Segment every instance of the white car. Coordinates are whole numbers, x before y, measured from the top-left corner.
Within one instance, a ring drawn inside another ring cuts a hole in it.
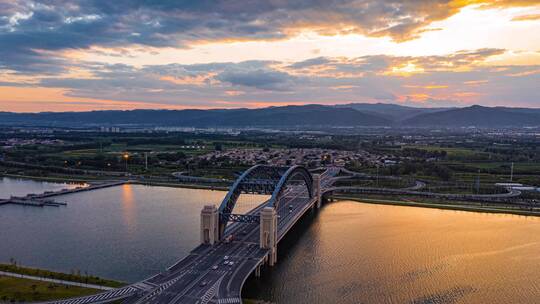
[[[214,265],[212,268],[213,270],[217,270],[218,269],[218,265]]]

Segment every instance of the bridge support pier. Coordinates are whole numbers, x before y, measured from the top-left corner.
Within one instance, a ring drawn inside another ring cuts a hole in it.
[[[320,210],[322,198],[321,195],[321,175],[319,174],[313,174],[313,195],[316,199],[316,208]]]
[[[206,205],[201,212],[201,217],[200,238],[202,244],[207,244],[212,245],[219,241],[219,214],[217,209],[215,205]]]
[[[261,265],[260,265],[256,267],[255,272],[255,277],[259,278],[261,275]]]
[[[266,207],[261,210],[260,215],[260,248],[270,250],[269,257],[269,265],[274,266],[277,261],[277,214],[274,208],[270,207]]]

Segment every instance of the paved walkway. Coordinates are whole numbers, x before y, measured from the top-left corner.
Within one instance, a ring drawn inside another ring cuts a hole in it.
[[[115,289],[115,288],[98,285],[93,284],[89,284],[77,282],[62,280],[47,278],[27,275],[9,272],[0,271],[0,276],[6,276],[20,278],[35,280],[39,281],[48,282],[66,285],[75,286],[94,289],[100,290],[104,290],[106,291]]]

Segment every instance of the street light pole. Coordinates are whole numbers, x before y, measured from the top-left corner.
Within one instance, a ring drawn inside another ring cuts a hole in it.
[[[128,172],[128,163],[129,155],[130,154],[126,153],[123,156],[123,157],[125,161],[125,171]]]
[[[510,182],[513,182],[513,178],[514,166],[514,162],[512,162],[511,165],[510,180]]]
[[[378,188],[379,184],[379,164],[377,164],[377,168],[376,181],[376,185]]]
[[[149,153],[145,152],[145,170],[148,171],[148,154]]]
[[[479,168],[477,175],[475,185],[476,189],[476,193],[479,194],[480,186],[480,170]]]

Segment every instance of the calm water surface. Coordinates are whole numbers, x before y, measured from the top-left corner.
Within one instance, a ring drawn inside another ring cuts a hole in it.
[[[540,218],[368,204],[353,202],[340,202],[327,205],[317,214],[308,215],[278,248],[279,255],[278,266],[265,270],[262,278],[247,280],[244,297],[256,298],[275,303],[538,303],[540,296]],[[137,281],[162,270],[189,252],[199,241],[199,213],[204,204],[220,202],[226,192],[202,190],[127,185],[69,195],[58,198],[69,203],[67,207],[45,208],[14,206],[0,206],[0,261],[8,261],[11,256],[26,265],[66,271],[73,269],[87,270],[92,274],[128,281]],[[261,197],[245,197],[245,202],[262,201]]]
[[[327,205],[318,215],[306,219],[301,227],[286,239],[283,246],[289,249],[279,252],[278,267],[263,273],[261,280],[250,279],[244,289],[244,296],[258,298],[277,303],[469,303],[540,303],[540,218],[407,207],[376,205],[353,202],[340,202]]]
[[[219,204],[227,192],[205,190],[146,186],[140,185],[125,185],[55,197],[60,201],[68,202],[67,207],[46,207],[42,208],[16,205],[0,205],[0,262],[8,262],[11,256],[24,265],[69,272],[76,269],[104,277],[131,282],[143,279],[165,269],[179,259],[187,255],[199,242],[200,212],[205,204]],[[244,206],[255,205],[263,200],[261,196],[250,195],[242,198]],[[39,192],[32,181],[28,181],[30,192]],[[2,187],[6,187],[16,182],[8,180]],[[66,185],[56,185],[59,190]],[[7,181],[0,180],[0,185]],[[44,190],[54,190],[50,187]]]

